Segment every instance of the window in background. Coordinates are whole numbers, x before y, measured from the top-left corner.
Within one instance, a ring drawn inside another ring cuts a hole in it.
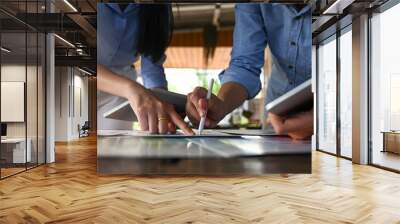
[[[379,14],[374,14],[371,20],[372,37],[371,38],[372,43],[371,56],[372,63],[371,64],[372,69],[371,78],[371,109],[370,114],[372,123],[371,128],[372,151],[371,158],[371,163],[396,170],[400,170],[400,133],[391,133],[391,131],[400,131],[400,67],[399,58],[400,46],[399,42],[400,36],[400,32],[397,28],[400,20],[400,3],[393,7]],[[387,132],[384,136],[383,132]]]
[[[168,89],[171,91],[183,94],[187,94],[193,91],[195,87],[199,86],[207,88],[209,79],[214,78],[215,81],[213,89],[213,94],[217,94],[221,85],[218,78],[218,74],[223,70],[221,69],[210,69],[206,70],[202,69],[178,68],[165,68],[166,77],[168,81]],[[184,80],[184,83],[181,81]]]
[[[349,27],[350,30],[345,30],[343,34],[340,37],[340,148],[341,156],[352,158],[352,34],[351,27]]]
[[[318,149],[324,151],[331,153],[336,153],[336,115],[336,41],[335,37],[332,37],[324,43],[320,44],[317,50],[318,57],[317,61],[318,65],[317,77],[318,87],[317,97],[318,103],[318,119],[317,123],[318,127]]]

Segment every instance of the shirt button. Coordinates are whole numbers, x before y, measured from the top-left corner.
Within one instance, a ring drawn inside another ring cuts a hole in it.
[[[289,65],[288,67],[289,69],[293,69],[295,67],[293,65]]]
[[[293,81],[289,81],[289,84],[292,85],[295,83]]]
[[[291,40],[290,45],[295,46],[296,46],[296,42],[292,41]]]

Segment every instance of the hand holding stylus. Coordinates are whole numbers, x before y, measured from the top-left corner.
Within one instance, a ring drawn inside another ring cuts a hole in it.
[[[201,116],[198,132],[199,135],[201,135],[204,128],[205,123],[207,115],[207,111],[208,109],[207,104],[205,110],[200,116]],[[207,94],[206,100],[209,101],[211,97],[214,81],[214,80],[212,77],[209,81],[208,89]]]
[[[199,126],[202,117],[204,117],[204,127],[208,128],[212,128],[216,127],[219,122],[226,114],[226,110],[223,101],[203,87],[197,87],[189,94],[188,94],[186,106],[186,113],[188,117],[193,125]],[[207,100],[208,92],[210,96]]]

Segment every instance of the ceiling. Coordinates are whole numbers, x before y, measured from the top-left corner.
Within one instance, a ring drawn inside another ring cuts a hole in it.
[[[219,28],[233,28],[234,22],[234,3],[212,4],[204,4],[182,3],[180,4],[173,4],[174,24],[174,29],[175,31],[199,29],[202,29],[205,25],[212,24],[215,17],[217,17],[219,24]]]
[[[55,13],[49,14],[49,7],[45,7],[45,0],[0,0],[0,19],[2,32],[12,32],[15,37],[11,34],[5,37],[10,46],[12,40],[16,55],[20,48],[22,56],[23,54],[25,41],[18,36],[18,32],[27,28],[40,31],[55,32],[62,38],[75,45],[75,49],[60,39],[56,37],[56,55],[59,56],[56,61],[62,60],[62,65],[70,63],[73,66],[80,66],[80,62],[86,65],[92,63],[91,69],[95,69],[96,65],[96,39],[97,15],[96,8],[97,0],[51,0],[51,8],[53,8]],[[234,24],[234,4],[228,2],[219,4],[208,1],[202,1],[205,3],[189,3],[191,0],[180,0],[179,3],[172,3],[174,15],[174,35],[182,33],[201,33],[205,26],[213,23],[218,25],[219,30],[226,30],[231,32]],[[283,0],[286,2],[294,2],[298,3],[311,2],[316,3],[315,7],[313,23],[313,33],[317,34],[321,32],[336,19],[337,20],[341,16],[319,16],[325,9],[332,5],[335,0],[323,1],[311,0]],[[188,53],[179,46],[184,46],[187,41],[173,42],[172,45],[176,48],[168,52],[171,61],[168,61],[168,66],[177,65],[180,60]],[[196,54],[195,58],[202,58],[201,41],[196,44],[197,48],[188,51]],[[370,0],[350,0],[355,5],[360,3],[370,5]],[[196,60],[193,65],[201,67],[201,60]],[[228,52],[227,48],[221,48],[218,52],[223,51]],[[106,2],[126,2],[122,0],[118,1],[103,1]],[[35,50],[28,48],[28,54]],[[222,59],[216,59],[216,61],[222,61]],[[223,59],[227,56],[221,56]],[[386,0],[378,0],[381,2]],[[141,0],[135,2],[141,2]]]
[[[164,67],[171,68],[192,68],[203,69],[207,68],[214,69],[222,69],[226,67],[229,63],[231,50],[233,39],[233,29],[223,29],[218,32],[218,36],[214,56],[207,59],[209,64],[206,63],[205,50],[203,42],[203,34],[201,31],[187,32],[183,32],[175,33],[172,39],[170,46],[166,52],[167,58]]]
[[[205,63],[204,54],[204,49],[201,47],[176,47],[172,46],[166,50],[167,59],[163,66],[166,68],[185,68],[204,69],[208,68],[209,69],[222,69],[226,68],[229,64],[230,59],[231,47],[226,47],[222,46],[216,48],[214,56],[212,59],[210,59],[208,64]]]

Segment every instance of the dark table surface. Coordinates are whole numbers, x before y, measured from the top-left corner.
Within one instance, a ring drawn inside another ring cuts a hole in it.
[[[311,173],[311,141],[294,141],[287,137],[275,136],[260,136],[212,137],[192,138],[182,137],[178,138],[125,136],[98,136],[97,149],[97,169],[99,173],[114,174],[153,175],[207,175],[211,176],[220,175],[262,175],[272,173]]]

